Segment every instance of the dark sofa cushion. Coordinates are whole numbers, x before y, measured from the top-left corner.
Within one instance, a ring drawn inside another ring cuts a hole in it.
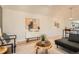
[[[79,43],[79,34],[74,34],[70,33],[69,35],[69,39],[67,40]]]
[[[69,41],[66,39],[58,39],[60,40],[55,40],[55,44],[56,44],[63,47],[75,52],[79,51],[79,43],[74,42],[70,41]]]

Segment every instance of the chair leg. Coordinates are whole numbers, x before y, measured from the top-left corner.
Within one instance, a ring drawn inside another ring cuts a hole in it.
[[[14,47],[14,53],[16,53],[16,44]]]
[[[57,47],[58,49],[58,44]]]
[[[13,45],[12,43],[11,48],[12,54],[14,52],[13,49]]]
[[[14,48],[14,53],[16,53],[16,39],[14,39],[14,45],[13,50]]]

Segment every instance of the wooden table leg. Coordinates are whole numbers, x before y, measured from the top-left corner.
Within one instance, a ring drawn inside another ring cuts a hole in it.
[[[36,50],[36,54],[38,54],[38,50],[39,48],[37,46]]]
[[[13,44],[11,44],[11,49],[12,53],[14,53],[13,49],[14,51],[13,47],[14,49]]]
[[[48,54],[48,49],[45,49],[45,53]]]
[[[38,36],[37,39],[38,41]]]
[[[41,38],[37,37],[37,41],[38,40]]]
[[[26,42],[29,42],[29,38],[27,38]]]
[[[16,53],[16,40],[14,38],[14,48],[13,46],[14,50],[14,53]]]

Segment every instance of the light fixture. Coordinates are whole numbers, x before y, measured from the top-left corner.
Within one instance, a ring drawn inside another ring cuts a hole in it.
[[[70,18],[68,19],[73,20],[73,15],[72,17],[73,9],[72,7],[69,8],[70,12]]]

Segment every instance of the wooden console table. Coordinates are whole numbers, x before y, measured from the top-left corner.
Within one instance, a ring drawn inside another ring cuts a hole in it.
[[[28,41],[29,43],[30,39],[34,39],[38,40],[40,37],[40,32],[32,32],[26,31],[25,34],[25,38],[27,43]]]
[[[27,39],[26,42],[29,42],[30,39],[32,39],[36,38],[38,40],[41,38],[39,37],[31,37],[29,38],[25,38]]]

